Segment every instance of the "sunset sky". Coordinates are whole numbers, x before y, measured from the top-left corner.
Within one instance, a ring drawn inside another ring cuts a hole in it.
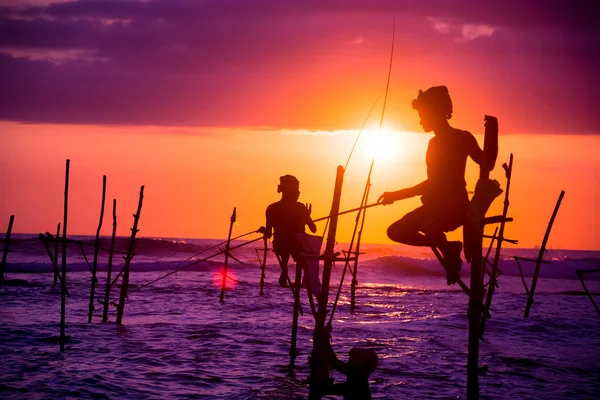
[[[14,233],[54,232],[62,219],[65,159],[71,159],[69,233],[95,235],[100,209],[102,175],[107,175],[107,208],[102,234],[110,235],[112,198],[118,199],[119,235],[129,234],[141,184],[146,186],[140,226],[142,236],[225,238],[233,206],[239,211],[234,236],[262,226],[266,206],[280,198],[276,191],[279,175],[294,174],[300,179],[301,201],[313,203],[313,218],[325,216],[330,208],[336,166],[345,164],[352,145],[373,104],[373,110],[345,175],[342,209],[359,206],[371,159],[375,155],[370,203],[384,191],[415,185],[425,178],[425,151],[431,135],[423,133],[411,102],[420,89],[446,84],[454,102],[453,126],[471,131],[483,145],[483,115],[497,115],[500,125],[500,149],[497,168],[491,175],[505,187],[506,180],[500,166],[513,152],[515,161],[509,214],[516,220],[507,227],[506,236],[520,241],[519,247],[539,246],[561,189],[567,191],[549,242],[555,248],[600,249],[600,111],[600,24],[594,1],[504,1],[500,2],[427,0],[305,1],[162,0],[0,1],[0,232],[4,232],[10,215],[15,215]],[[369,210],[363,242],[387,243],[386,226],[420,204],[417,198]],[[393,18],[396,26],[394,57],[383,132],[378,131],[390,58]],[[348,241],[352,232],[353,215],[341,220],[338,241]],[[478,170],[471,160],[467,168],[467,189],[474,190]],[[491,214],[502,212],[502,196],[493,204]],[[373,152],[368,151],[377,136],[384,146]]]

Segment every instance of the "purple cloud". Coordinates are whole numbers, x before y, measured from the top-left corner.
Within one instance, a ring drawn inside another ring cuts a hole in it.
[[[600,133],[600,119],[593,106],[600,101],[600,80],[594,70],[600,61],[600,35],[593,3],[504,1],[488,4],[473,0],[451,2],[379,0],[369,1],[251,1],[217,0],[198,2],[175,0],[142,1],[122,0],[85,0],[36,5],[0,7],[0,119],[35,122],[177,125],[182,126],[273,126],[293,128],[333,128],[336,117],[300,120],[281,109],[283,103],[310,111],[331,107],[330,101],[345,102],[343,94],[322,96],[322,92],[339,92],[341,83],[321,78],[319,66],[336,67],[349,86],[378,73],[382,81],[389,51],[392,17],[396,17],[396,66],[392,83],[411,93],[423,86],[422,68],[431,72],[431,84],[449,83],[461,90],[478,75],[490,102],[501,95],[496,109],[517,120],[515,130]],[[356,100],[347,106],[347,111],[365,107],[360,97],[376,95],[381,87],[373,87],[371,92],[357,90]],[[365,67],[373,59],[383,64],[365,78]],[[527,105],[511,100],[511,96],[527,99]]]

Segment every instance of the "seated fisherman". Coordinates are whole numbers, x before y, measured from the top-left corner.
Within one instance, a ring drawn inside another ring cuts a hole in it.
[[[285,175],[280,177],[280,184],[278,185],[277,192],[282,194],[281,200],[268,206],[266,210],[266,227],[261,227],[258,231],[263,234],[269,239],[274,234],[273,245],[273,249],[279,259],[282,270],[279,282],[282,287],[287,287],[288,275],[288,269],[287,267],[290,256],[297,262],[297,257],[299,253],[303,251],[302,245],[297,238],[297,233],[305,233],[305,224],[314,233],[317,229],[315,224],[310,217],[312,205],[306,205],[297,201],[300,195],[299,186],[299,181],[293,175]]]
[[[425,132],[433,132],[434,136],[429,142],[426,155],[427,179],[412,187],[384,193],[377,200],[386,206],[396,201],[420,195],[422,205],[388,227],[387,234],[393,241],[414,246],[426,246],[439,248],[443,256],[449,284],[457,282],[462,262],[461,257],[462,243],[458,241],[448,241],[444,233],[452,231],[463,225],[469,202],[466,186],[465,175],[466,162],[469,156],[479,165],[484,162],[484,154],[473,135],[469,132],[451,127],[448,121],[451,117],[453,110],[451,99],[446,86],[438,86],[419,92],[417,99],[413,101],[413,108],[418,111],[421,125]]]

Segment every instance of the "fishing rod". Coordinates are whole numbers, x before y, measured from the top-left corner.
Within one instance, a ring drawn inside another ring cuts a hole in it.
[[[369,111],[362,125],[354,142],[346,163],[344,169],[345,172],[347,169],[353,153],[359,139],[369,119],[372,112],[382,95],[383,90],[379,95]],[[330,216],[316,220],[312,222],[316,222],[327,218],[322,238],[323,241],[328,228],[329,221]],[[361,207],[363,204],[361,201]]]
[[[354,208],[347,210],[336,213],[338,214],[333,214],[313,220],[313,222],[318,222],[329,219],[333,216],[336,215],[338,216],[370,208],[377,206],[384,205],[384,204],[380,202],[377,202],[366,205],[362,205],[359,207]]]
[[[185,260],[178,263],[175,267],[176,268],[175,272],[179,271],[177,268],[182,265],[196,257],[208,251],[219,247],[228,242],[224,241],[204,249],[193,255],[189,257]],[[230,239],[231,241],[239,239],[243,237],[257,232],[256,230],[254,231],[248,232]],[[121,270],[118,274],[113,280],[110,284],[110,288],[116,283],[122,274],[123,270]],[[222,254],[223,250],[217,254],[217,255]],[[240,261],[232,257],[232,258],[241,263]],[[185,266],[184,269],[190,266]]]
[[[170,272],[163,276],[149,282],[133,290],[128,292],[128,295],[132,293],[136,292],[154,283],[167,277],[190,267],[199,263],[206,261],[222,254],[226,252],[224,248],[223,250],[202,259],[196,260],[189,264]],[[249,241],[229,248],[229,251],[231,251],[263,239],[260,237]]]
[[[349,246],[348,255],[353,253],[353,249],[354,241],[362,212],[362,219],[359,233],[357,238],[354,262],[353,279],[353,283],[356,279],[360,243],[366,216],[366,205],[370,191],[371,183],[371,179],[375,158],[373,155],[361,203],[361,206],[357,215],[352,238]],[[379,128],[379,132],[381,132],[385,113],[391,77],[395,40],[395,17],[393,23],[392,44],[388,74],[382,111]],[[344,281],[346,272],[350,265],[350,259],[348,258],[345,263],[335,300],[331,311],[328,325],[331,326]],[[352,300],[354,297],[355,286],[353,284],[352,291]],[[354,309],[354,304],[352,303],[350,308]],[[377,204],[382,204],[378,202]]]
[[[381,97],[382,93],[383,95],[383,90],[377,98],[375,102],[374,102],[363,123],[356,138],[345,165],[344,170],[347,170],[349,163],[357,143],[360,137],[373,110]]]

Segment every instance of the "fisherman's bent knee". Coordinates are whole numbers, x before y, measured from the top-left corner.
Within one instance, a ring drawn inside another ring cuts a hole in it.
[[[387,234],[388,238],[396,242],[400,243],[404,243],[408,240],[410,227],[402,219],[395,222],[389,226],[387,230]]]

